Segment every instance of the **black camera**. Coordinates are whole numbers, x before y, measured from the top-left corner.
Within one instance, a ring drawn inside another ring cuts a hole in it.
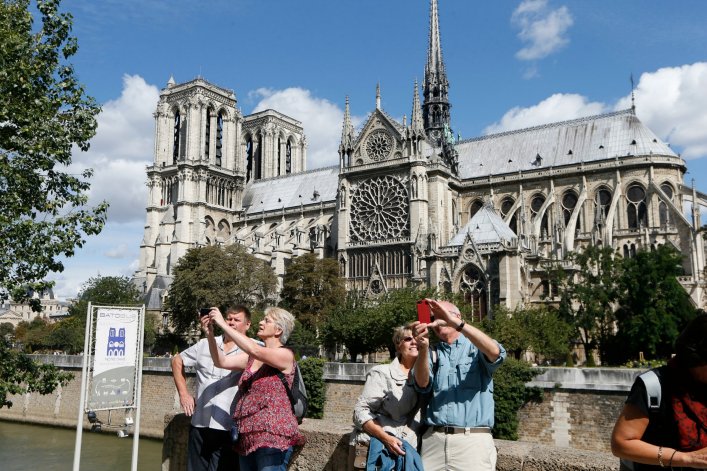
[[[209,307],[203,307],[205,308],[200,308],[199,312],[201,317],[209,315],[212,309]]]

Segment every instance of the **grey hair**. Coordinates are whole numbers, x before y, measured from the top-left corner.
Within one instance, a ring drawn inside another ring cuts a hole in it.
[[[396,351],[398,351],[398,346],[402,341],[406,335],[404,334],[409,331],[412,335],[412,329],[410,325],[404,325],[402,326],[398,326],[393,329],[393,335],[392,340],[395,347]]]
[[[284,346],[289,338],[294,328],[295,324],[293,315],[284,309],[277,307],[267,307],[264,312],[264,316],[270,316],[274,323],[282,332],[280,338],[281,342]]]

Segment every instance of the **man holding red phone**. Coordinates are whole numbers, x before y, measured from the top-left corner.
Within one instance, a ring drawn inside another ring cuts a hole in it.
[[[502,345],[477,328],[465,323],[458,308],[450,302],[426,299],[430,314],[430,322],[426,324],[425,310],[418,305],[418,321],[413,326],[419,354],[414,367],[415,388],[422,393],[430,393],[426,414],[426,422],[429,427],[422,438],[421,454],[425,471],[449,470],[454,471],[494,471],[496,466],[496,450],[491,433],[494,423],[493,374],[506,358],[506,352]],[[432,349],[429,345],[428,328],[432,328],[441,342]]]

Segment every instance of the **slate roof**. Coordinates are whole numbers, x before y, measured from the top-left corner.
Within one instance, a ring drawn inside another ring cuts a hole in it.
[[[534,170],[609,159],[631,155],[647,155],[654,154],[678,157],[675,152],[640,121],[630,109],[601,115],[588,117],[485,136],[458,142],[455,148],[459,154],[459,172],[462,179]],[[541,156],[541,162],[536,159],[537,154]]]
[[[299,207],[300,203],[304,205],[334,202],[337,194],[339,165],[289,175],[259,180],[255,181],[246,188],[242,203],[247,215],[257,214],[262,211],[270,211]],[[319,196],[313,199],[315,189]]]
[[[504,241],[510,241],[518,237],[513,231],[495,211],[490,205],[484,205],[471,219],[451,240],[447,245],[450,246],[462,246],[466,239],[467,234],[470,234],[476,244],[493,243],[498,243]]]

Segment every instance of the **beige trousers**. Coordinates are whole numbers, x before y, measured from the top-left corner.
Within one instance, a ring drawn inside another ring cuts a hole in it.
[[[496,471],[497,452],[491,433],[468,433],[446,434],[439,432],[434,432],[431,427],[424,434],[422,440],[422,460],[425,471]]]

